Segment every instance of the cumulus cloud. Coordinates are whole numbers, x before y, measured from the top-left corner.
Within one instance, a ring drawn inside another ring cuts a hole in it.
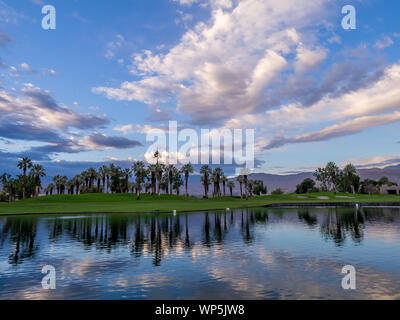
[[[315,2],[303,1],[295,7],[288,0],[279,2],[254,0],[244,0],[234,6],[232,1],[211,1],[212,17],[208,23],[201,22],[182,36],[181,41],[166,54],[157,54],[148,50],[135,54],[130,72],[143,78],[137,81],[125,81],[119,88],[102,87],[94,88],[95,93],[104,93],[109,99],[126,100],[138,100],[150,105],[160,105],[173,99],[178,101],[178,110],[191,116],[193,123],[208,123],[216,120],[221,122],[234,114],[244,114],[271,107],[273,100],[268,94],[268,90],[274,87],[282,77],[281,72],[287,69],[305,72],[322,62],[328,51],[320,46],[315,47],[301,42],[302,38],[307,38],[301,30],[318,22],[325,8],[325,2],[319,0]],[[313,64],[306,58],[311,56],[316,60]],[[299,51],[298,59],[290,58]]]

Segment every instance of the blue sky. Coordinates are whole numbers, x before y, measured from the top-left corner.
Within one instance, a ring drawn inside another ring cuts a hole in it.
[[[0,1],[0,81],[0,167],[5,171],[16,172],[15,163],[19,157],[26,155],[50,168],[61,168],[71,174],[87,166],[112,161],[126,165],[135,159],[147,159],[146,132],[152,128],[165,128],[170,120],[177,120],[180,127],[199,129],[254,129],[256,137],[256,156],[262,172],[281,173],[311,170],[331,160],[341,165],[350,161],[361,167],[399,164],[400,78],[399,46],[400,38],[400,2],[393,0],[325,1],[287,0],[274,1],[262,0],[143,0],[127,1],[53,0],[46,3],[40,0]],[[346,3],[356,7],[357,30],[343,30],[341,9]],[[57,30],[43,30],[41,7],[50,3],[56,8]]]

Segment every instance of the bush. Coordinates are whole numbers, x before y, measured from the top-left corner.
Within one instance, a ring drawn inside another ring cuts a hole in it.
[[[279,188],[271,192],[272,195],[281,195],[285,193]]]
[[[8,202],[9,200],[9,196],[7,192],[3,190],[1,191],[0,192],[0,202]]]
[[[303,180],[303,182],[296,187],[296,194],[302,194],[306,193],[313,192],[315,188],[315,181],[309,178]]]

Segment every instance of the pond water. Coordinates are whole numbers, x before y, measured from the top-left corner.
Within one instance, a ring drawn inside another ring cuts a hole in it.
[[[400,299],[400,208],[364,208],[360,209],[312,208],[308,209],[284,208],[259,208],[172,215],[151,215],[123,214],[12,216],[0,217],[0,299]],[[344,276],[341,272],[344,265],[353,265],[356,270],[356,290],[343,290],[341,283]],[[54,266],[56,273],[56,290],[42,289],[42,268],[46,265]]]

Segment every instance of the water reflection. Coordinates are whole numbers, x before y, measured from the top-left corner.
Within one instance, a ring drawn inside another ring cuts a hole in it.
[[[394,244],[393,250],[399,250],[400,210],[394,208],[332,209],[274,209],[256,208],[227,211],[213,211],[202,213],[171,215],[128,215],[106,214],[79,216],[9,216],[0,218],[0,261],[6,261],[9,266],[23,265],[28,261],[39,264],[42,253],[51,258],[54,251],[57,256],[71,256],[69,250],[79,252],[76,257],[88,256],[93,258],[95,254],[101,254],[101,259],[108,260],[107,255],[119,256],[123,262],[126,254],[142,263],[149,257],[153,268],[160,268],[167,259],[180,259],[179,264],[191,263],[185,266],[200,274],[193,259],[204,254],[207,264],[214,264],[220,256],[229,259],[237,259],[228,256],[228,250],[248,255],[245,248],[252,248],[251,254],[258,255],[251,258],[267,259],[275,264],[286,255],[311,255],[313,260],[324,255],[327,260],[338,255],[334,248],[342,248],[342,254],[353,255],[351,247],[362,246],[368,237],[379,237],[384,232],[386,241],[391,237]],[[229,263],[222,259],[218,264]],[[375,249],[369,249],[372,256]],[[273,251],[266,256],[266,250]],[[318,234],[321,239],[315,238]]]

